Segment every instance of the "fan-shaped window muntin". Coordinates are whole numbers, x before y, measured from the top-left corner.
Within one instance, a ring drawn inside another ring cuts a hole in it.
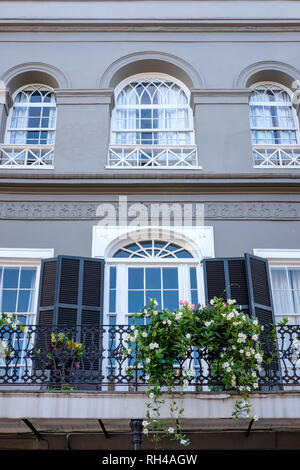
[[[193,117],[189,103],[189,91],[181,84],[172,80],[168,77],[137,77],[131,79],[120,85],[116,91],[116,105],[113,112],[111,143],[118,145],[190,145],[194,143]]]
[[[54,93],[52,89],[44,85],[34,84],[21,88],[15,95],[13,105],[10,114],[6,135],[6,143],[20,145],[26,144],[31,145],[50,145],[54,144],[55,137],[56,117],[56,106]]]
[[[151,258],[164,259],[193,258],[193,255],[189,251],[182,247],[172,242],[159,241],[155,240],[149,240],[147,241],[137,241],[129,244],[119,249],[113,256],[113,258]]]
[[[262,83],[254,86],[250,96],[250,102],[249,106],[250,112],[250,122],[252,134],[252,141],[254,145],[258,145],[262,144],[269,145],[294,145],[298,144],[298,121],[292,103],[290,92],[286,89],[277,84],[266,83]]]

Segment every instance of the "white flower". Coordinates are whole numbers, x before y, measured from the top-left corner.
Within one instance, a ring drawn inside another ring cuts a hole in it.
[[[188,370],[187,375],[187,376],[192,377],[195,375],[195,372],[191,370]]]
[[[173,427],[169,427],[168,429],[168,433],[173,434],[175,431]]]
[[[165,325],[167,323],[165,319],[162,323]]]
[[[188,339],[192,338],[191,337],[191,336],[188,332],[186,335],[187,340]]]
[[[154,343],[154,348],[159,348],[159,344],[158,343]]]
[[[257,375],[257,374],[254,370],[251,375],[253,376],[251,377],[256,377]]]
[[[149,348],[150,346],[151,351],[152,350],[155,348],[155,344],[154,343],[150,343]]]
[[[189,384],[188,380],[184,380],[183,384],[185,388],[187,388]]]
[[[148,428],[144,428],[143,431],[144,434],[148,434]]]
[[[254,325],[258,325],[258,321],[255,319],[253,322]]]
[[[153,399],[154,398],[154,394],[152,391],[149,395],[150,399]]]
[[[180,320],[181,316],[182,318],[182,314],[183,313],[179,312],[175,314],[175,318],[176,320]]]
[[[210,302],[211,305],[214,305],[215,301],[214,299],[211,299]]]
[[[142,335],[143,337],[147,337],[147,333],[145,332],[143,332]]]
[[[249,357],[250,357],[251,354],[250,351],[246,351],[246,356]]]
[[[28,333],[29,329],[28,327],[24,327],[24,333]]]
[[[172,323],[172,321],[171,320],[167,320],[167,324],[170,326]]]
[[[236,300],[234,299],[229,299],[228,298],[227,303],[231,305],[236,303]]]
[[[151,362],[150,358],[146,358],[146,363],[150,363]]]
[[[243,354],[245,352],[243,351],[245,350],[241,349],[240,348],[239,353]]]
[[[183,439],[181,439],[180,442],[180,444],[185,445],[187,442],[187,440]]]
[[[133,331],[135,330],[135,326],[133,324],[131,327],[132,332]]]
[[[145,378],[148,382],[150,380],[150,376],[146,375]]]
[[[143,312],[145,314],[149,313],[148,312],[147,309],[144,309]]]
[[[253,386],[255,389],[258,388],[258,383],[257,382],[253,384]]]
[[[10,357],[14,357],[14,352],[12,352],[14,351],[10,352],[9,356],[10,354]]]
[[[231,367],[228,367],[226,370],[228,373],[232,371]]]
[[[225,368],[229,367],[229,363],[227,362],[226,362],[222,364],[222,367]]]
[[[232,345],[232,349],[235,350],[236,350],[236,346],[234,345]]]
[[[11,326],[12,328],[16,328],[17,324],[16,326],[16,323],[12,323]]]
[[[228,319],[226,320],[231,320],[234,316],[235,315],[231,312],[232,313],[228,314],[226,318]]]
[[[257,358],[257,362],[262,362],[262,358],[260,354],[258,353],[256,354],[255,355],[256,360]]]
[[[260,418],[256,415],[254,415],[253,418],[254,421],[256,421]]]
[[[145,419],[142,423],[143,427],[147,427],[149,424],[150,423],[146,420]]]
[[[158,311],[156,310],[154,310],[153,313],[156,317],[158,315]]]
[[[252,334],[252,338],[255,342],[258,338],[258,335],[254,334],[253,336]]]
[[[155,299],[154,302],[153,302],[156,307],[158,304],[158,303]]]

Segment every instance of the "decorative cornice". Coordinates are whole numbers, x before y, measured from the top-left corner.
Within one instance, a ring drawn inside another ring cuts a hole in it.
[[[20,201],[14,202],[0,201],[0,219],[5,220],[74,220],[101,220],[97,214],[97,210],[102,202],[72,202],[50,201],[44,202]],[[233,202],[198,202],[189,202],[195,206],[198,204],[204,204],[204,219],[209,220],[300,220],[300,202],[243,202],[239,201]],[[113,204],[117,213],[118,205],[116,202],[104,201]],[[151,203],[144,202],[145,207],[150,207]],[[131,205],[136,203],[128,203],[129,210]]]
[[[55,89],[54,92],[55,92],[57,105],[104,105],[102,104],[112,105],[113,101],[114,93],[112,89]]]

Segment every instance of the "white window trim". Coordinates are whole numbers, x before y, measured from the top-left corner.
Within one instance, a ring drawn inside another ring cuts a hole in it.
[[[289,88],[285,86],[280,83],[271,81],[260,81],[250,86],[252,91],[261,85],[268,86],[272,86],[280,88],[288,93],[291,99],[291,105],[293,117],[295,128],[290,130],[295,130],[296,134],[297,144],[252,144],[253,146],[260,145],[260,146],[269,145],[273,147],[285,147],[290,145],[293,146],[300,144],[300,129],[299,125],[300,125],[296,110],[293,104],[293,92]],[[254,126],[254,127],[250,126],[251,130],[262,130],[262,128]],[[268,105],[268,102],[254,102],[260,105]],[[250,103],[249,105],[249,120],[250,118]],[[280,131],[285,129],[278,128]],[[273,128],[276,130],[277,128]]]
[[[255,256],[263,257],[268,259],[270,266],[300,266],[300,249],[261,249],[257,248],[252,250]]]
[[[15,100],[19,92],[28,88],[35,86],[43,87],[47,88],[54,93],[53,87],[39,83],[30,83],[23,86],[16,90],[12,97],[13,105],[9,110],[9,114],[7,119],[7,123],[5,131],[4,143],[11,146],[15,145],[28,146],[32,145],[33,146],[43,146],[43,144],[11,144],[9,141],[9,135],[12,129],[17,131],[28,130],[28,128],[11,128],[11,124],[13,113],[14,107],[17,106],[17,107],[22,106],[22,103],[15,103]],[[54,140],[53,144],[48,144],[54,146],[55,144],[56,127],[57,113],[57,106],[55,101],[56,112],[55,117],[55,126],[52,128],[33,128],[33,130],[37,130],[42,131],[42,130],[54,132]],[[53,107],[53,103],[42,103],[38,102],[36,103],[30,103],[30,106],[35,107]],[[29,106],[29,104],[26,105]]]
[[[190,278],[188,268],[194,266],[196,267],[198,294],[198,302],[203,305],[205,301],[204,276],[203,267],[201,262],[204,257],[207,258],[214,257],[214,244],[213,227],[208,226],[194,227],[133,227],[121,226],[115,227],[93,226],[92,257],[104,257],[106,262],[105,266],[104,301],[104,323],[108,324],[110,316],[115,316],[109,312],[109,271],[111,266],[116,266],[117,270],[116,289],[118,294],[116,300],[116,312],[118,324],[127,324],[128,320],[128,297],[127,292],[128,278],[128,267],[131,266],[174,266],[178,267],[179,285],[179,296],[180,300],[187,300],[191,303],[191,297]],[[136,236],[140,241],[145,237],[170,240],[170,232],[173,235],[172,242],[179,244],[192,253],[193,258],[174,258],[170,259],[156,258],[145,258],[141,259],[131,258],[112,258],[114,253],[128,242],[133,241]],[[169,234],[164,238],[164,233]]]
[[[36,282],[34,302],[33,309],[33,314],[35,321],[36,319],[38,305],[39,285],[41,262],[40,260],[54,257],[54,248],[43,249],[39,249],[9,248],[0,248],[0,265],[11,266],[37,267],[36,276]]]

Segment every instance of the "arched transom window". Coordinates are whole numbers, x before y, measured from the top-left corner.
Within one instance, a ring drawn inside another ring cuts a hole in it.
[[[43,85],[31,85],[25,87],[18,91],[15,97],[7,131],[6,142],[12,144],[53,144],[55,136],[56,106],[54,94],[52,89]]]
[[[194,147],[194,135],[193,114],[189,103],[191,94],[184,84],[173,78],[166,75],[139,75],[130,78],[120,84],[115,91],[115,107],[112,114],[110,151],[109,156],[109,166],[127,167],[132,166],[156,167],[167,166],[196,166],[196,151]]]
[[[186,250],[182,247],[173,243],[162,241],[151,240],[145,241],[132,243],[122,248],[115,253],[113,257],[120,258],[152,258],[150,257],[159,258],[192,258],[193,256]]]
[[[298,143],[298,128],[297,117],[293,107],[290,93],[284,88],[277,84],[263,83],[255,86],[252,91],[250,98],[250,119],[252,134],[252,141],[254,145],[266,144],[267,145],[294,145]]]

